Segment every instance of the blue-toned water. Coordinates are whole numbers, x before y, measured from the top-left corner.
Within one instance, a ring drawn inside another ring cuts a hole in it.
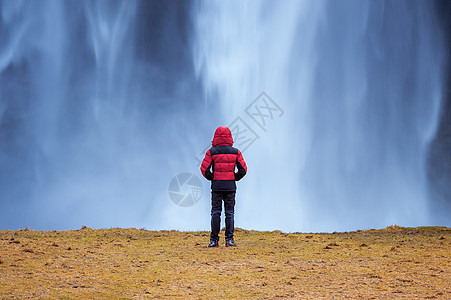
[[[0,228],[68,229],[82,227],[145,227],[151,229],[209,230],[209,185],[205,180],[202,200],[190,207],[176,206],[168,197],[168,184],[178,174],[186,171],[200,176],[198,160],[219,125],[247,125],[257,139],[243,152],[250,172],[237,186],[236,226],[250,229],[296,231],[328,231],[360,229],[393,225],[416,226],[434,224],[425,170],[428,148],[435,135],[440,113],[444,55],[445,51],[434,11],[434,3],[427,1],[171,1],[11,1],[0,1]],[[272,117],[252,116],[252,105],[263,91],[274,109]],[[235,137],[236,145],[242,148],[247,144]]]

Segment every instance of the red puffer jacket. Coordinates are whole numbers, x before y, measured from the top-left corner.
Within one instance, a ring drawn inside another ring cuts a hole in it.
[[[236,190],[236,186],[235,181],[239,180],[246,175],[247,167],[242,155],[240,151],[232,146],[233,144],[232,134],[229,128],[225,126],[221,126],[216,129],[212,143],[213,147],[208,150],[201,165],[201,172],[205,178],[212,181],[211,189],[217,191],[232,191]],[[235,172],[235,167],[237,167],[237,172]]]

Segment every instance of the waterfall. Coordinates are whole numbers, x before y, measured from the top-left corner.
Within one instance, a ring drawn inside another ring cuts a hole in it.
[[[204,1],[198,8],[196,15],[196,49],[194,58],[198,75],[202,80],[206,95],[219,101],[222,113],[229,118],[236,116],[263,90],[286,112],[281,118],[273,121],[267,132],[257,132],[261,137],[244,154],[249,166],[248,177],[240,184],[237,196],[238,223],[247,227],[293,231],[327,231],[379,227],[395,224],[410,226],[434,222],[428,212],[428,195],[425,171],[427,148],[434,136],[438,121],[441,95],[442,44],[436,26],[431,3],[420,1],[216,1]]]
[[[194,115],[190,116],[183,101],[190,101],[195,108],[196,87],[191,84],[195,77],[189,73],[190,52],[176,51],[171,48],[183,49],[183,39],[176,34],[185,35],[174,24],[184,25],[179,17],[190,14],[187,9],[177,14],[170,3],[127,1],[0,1],[0,160],[2,168],[0,172],[0,227],[15,229],[26,227],[38,229],[62,229],[79,228],[83,225],[94,227],[135,227],[160,228],[171,225],[171,220],[164,222],[164,211],[172,207],[167,195],[167,185],[172,176],[177,174],[172,165],[173,157],[185,160],[193,155],[177,153],[178,144],[188,142],[180,128],[190,129]],[[183,162],[179,162],[178,167],[183,169]],[[150,39],[160,35],[164,36],[159,39]],[[181,117],[182,111],[189,115]]]
[[[425,162],[430,141],[434,138],[440,110],[444,50],[432,2],[426,1],[158,1],[121,0],[103,1],[0,1],[0,229],[76,229],[84,225],[95,228],[128,227],[155,229],[209,230],[209,183],[200,176],[198,160],[203,158],[217,125],[234,125],[235,145],[242,149],[250,172],[238,185],[235,223],[237,227],[261,230],[312,231],[352,230],[392,225],[416,226],[434,223],[434,216],[430,214]],[[196,185],[196,205],[179,206],[171,202],[169,190],[181,182],[187,177]],[[253,134],[247,138],[237,136],[239,128]]]

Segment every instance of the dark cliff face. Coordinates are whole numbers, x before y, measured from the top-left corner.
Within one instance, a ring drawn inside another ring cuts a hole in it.
[[[441,0],[436,3],[437,14],[443,34],[445,38],[447,52],[446,63],[443,86],[443,96],[440,120],[438,127],[436,136],[430,147],[428,162],[428,175],[432,204],[431,209],[445,221],[451,212],[451,51],[451,2],[446,0]],[[439,222],[443,220],[435,220]]]

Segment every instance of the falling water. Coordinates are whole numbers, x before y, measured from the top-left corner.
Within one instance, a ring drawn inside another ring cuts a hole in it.
[[[189,14],[188,10],[178,12],[184,5],[175,6],[170,3],[127,1],[1,1],[0,46],[0,148],[0,159],[2,167],[0,174],[0,227],[14,229],[28,227],[39,229],[58,229],[79,228],[83,224],[92,227],[138,227],[156,228],[176,227],[177,223],[165,217],[167,209],[177,210],[167,197],[167,186],[170,179],[187,165],[193,154],[178,151],[181,144],[190,144],[183,129],[195,132],[191,124],[197,116],[189,112],[203,102],[197,95],[194,77],[190,72],[191,51],[183,52],[183,32],[176,26],[185,26],[179,18]]]
[[[154,229],[209,230],[209,186],[205,180],[202,200],[192,207],[179,207],[168,199],[168,184],[175,175],[186,171],[200,177],[197,159],[209,142],[217,126],[231,123],[239,117],[260,137],[243,152],[250,172],[237,186],[236,226],[252,229],[295,231],[349,230],[392,225],[426,225],[434,222],[429,214],[424,162],[428,146],[435,133],[440,108],[442,43],[436,27],[432,4],[427,1],[135,1],[0,1],[0,228],[66,229],[82,227],[143,227]],[[247,106],[263,91],[284,111],[262,129],[245,113]]]
[[[195,55],[196,65],[207,94],[219,99],[223,114],[232,117],[238,114],[260,91],[264,91],[287,112],[281,119],[273,121],[267,133],[261,132],[261,139],[245,153],[249,166],[249,175],[239,186],[237,205],[239,223],[247,227],[296,231],[340,230],[387,226],[393,224],[412,226],[434,222],[428,212],[428,199],[425,163],[428,146],[434,136],[438,120],[441,92],[441,44],[433,14],[431,3],[422,1],[289,1],[277,2],[255,1],[206,1],[200,6],[197,17],[197,47]]]

